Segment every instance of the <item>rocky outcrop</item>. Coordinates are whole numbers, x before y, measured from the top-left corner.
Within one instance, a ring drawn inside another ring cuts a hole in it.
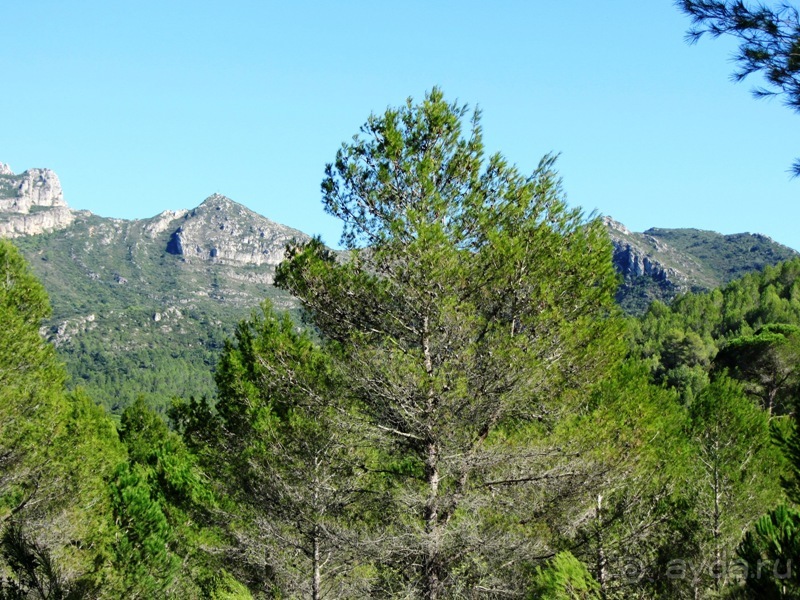
[[[0,185],[5,189],[4,197],[0,198],[0,211],[28,214],[32,207],[68,207],[63,198],[63,192],[59,178],[54,172],[48,169],[31,169],[19,175],[7,172],[0,172],[4,180]],[[11,171],[6,164],[6,171]]]
[[[670,277],[668,270],[664,268],[661,264],[653,260],[649,256],[641,254],[639,250],[630,244],[618,242],[614,244],[613,262],[618,272],[626,278],[645,276],[651,277],[656,281],[667,281]]]
[[[0,237],[11,238],[21,236],[34,235],[67,228],[75,219],[75,213],[67,207],[59,207],[45,211],[32,214],[0,214]]]
[[[603,221],[607,228],[613,247],[613,262],[616,269],[626,281],[645,276],[659,283],[670,283],[679,287],[685,284],[688,278],[686,274],[672,267],[666,266],[659,258],[670,251],[667,245],[655,237],[631,232],[622,224],[608,217],[604,217]]]
[[[96,317],[94,313],[85,316],[72,318],[62,321],[57,324],[50,327],[41,327],[40,332],[46,339],[57,347],[62,344],[69,341],[74,337],[97,327]]]
[[[152,218],[146,221],[143,231],[149,237],[154,239],[163,232],[173,227],[174,221],[183,218],[190,211],[184,209],[176,211],[166,210]]]
[[[642,233],[632,232],[616,221],[605,216],[604,220],[613,248],[614,266],[622,276],[622,282],[618,290],[617,299],[626,310],[633,313],[643,312],[654,298],[668,303],[682,292],[710,290],[751,272],[797,257],[799,253],[777,243],[765,236],[746,233],[726,235],[711,231],[688,228],[673,229],[651,228]]]
[[[167,253],[183,256],[187,260],[200,260],[233,265],[277,265],[284,259],[285,245],[293,239],[301,241],[307,240],[308,236],[299,231],[274,222],[253,212],[224,196],[216,194],[206,199],[200,206],[184,214],[177,227],[172,233],[166,246]]]
[[[63,191],[58,176],[50,169],[31,169],[19,175],[15,175],[8,165],[0,162],[0,237],[15,237],[23,235],[32,235],[65,228],[75,220],[75,214],[67,205],[63,197]]]

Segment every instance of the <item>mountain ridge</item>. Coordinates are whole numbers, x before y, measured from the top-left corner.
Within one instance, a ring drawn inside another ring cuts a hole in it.
[[[309,235],[273,221],[220,194],[211,194],[193,209],[167,210],[145,219],[116,219],[68,207],[56,174],[46,169],[31,169],[19,175],[0,162],[0,237],[12,237],[51,296],[53,315],[43,326],[43,334],[56,345],[75,383],[84,386],[95,400],[117,413],[142,393],[150,405],[164,410],[173,396],[214,396],[212,371],[221,349],[239,321],[248,316],[266,298],[279,309],[298,310],[297,300],[273,285],[275,270],[291,240],[306,241]],[[628,313],[642,312],[653,298],[668,301],[682,292],[709,289],[726,282],[727,278],[798,254],[760,235],[725,236],[700,230],[653,229],[636,234],[606,216],[604,221],[614,248],[614,263],[623,280],[617,299]],[[720,267],[720,251],[734,257],[727,270]]]
[[[20,249],[52,299],[53,315],[43,326],[43,334],[55,344],[75,384],[84,386],[95,401],[118,413],[141,393],[151,405],[164,410],[173,396],[211,396],[216,392],[211,370],[226,339],[232,337],[235,326],[267,297],[280,309],[295,310],[296,300],[272,285],[276,266],[282,259],[287,243],[310,239],[304,232],[273,222],[225,196],[213,194],[192,209],[167,210],[145,219],[118,219],[70,209],[60,194],[53,192],[52,199],[36,196],[23,207],[18,183],[30,176],[15,175],[7,167],[0,169],[0,189],[6,189],[7,203],[0,212],[0,222],[12,223],[4,232]],[[55,210],[70,210],[70,220],[32,231],[22,226],[29,214],[47,214]],[[57,178],[50,170],[28,170],[34,180],[45,175],[54,191]],[[180,248],[170,242],[180,238]]]
[[[613,246],[613,262],[623,280],[617,294],[617,302],[630,314],[642,314],[654,299],[668,303],[682,293],[706,291],[723,285],[748,273],[800,256],[798,252],[775,241],[763,234],[739,233],[726,235],[711,231],[692,228],[651,228],[641,233],[632,232],[620,223],[608,217],[602,217]]]

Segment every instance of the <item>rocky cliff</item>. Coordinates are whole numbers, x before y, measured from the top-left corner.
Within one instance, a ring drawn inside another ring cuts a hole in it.
[[[283,258],[286,244],[293,239],[303,240],[309,238],[306,234],[274,222],[251,211],[222,195],[216,194],[208,198],[196,208],[183,214],[168,226],[174,226],[176,221],[180,223],[172,232],[166,247],[167,252],[180,256],[187,260],[202,260],[231,265],[267,265],[276,266]]]
[[[665,256],[672,251],[665,244],[655,237],[644,234],[631,232],[622,224],[608,217],[604,217],[603,221],[606,226],[613,248],[613,261],[616,269],[626,281],[635,279],[644,276],[661,283],[667,283],[679,287],[686,285],[689,279],[684,270],[676,268],[673,261],[665,260]],[[687,264],[683,266],[686,271],[692,270]]]
[[[745,274],[798,256],[798,252],[779,244],[764,235],[746,233],[723,235],[715,232],[695,229],[672,229],[652,228],[642,233],[636,233],[606,216],[604,221],[613,246],[613,262],[623,279],[617,295],[617,300],[627,312],[642,313],[653,300],[670,301],[679,294],[691,291],[704,291],[723,285]]]
[[[31,169],[17,175],[5,163],[0,163],[0,237],[17,237],[23,235],[33,235],[65,228],[75,220],[75,214],[64,201],[62,187],[56,174],[48,169]]]

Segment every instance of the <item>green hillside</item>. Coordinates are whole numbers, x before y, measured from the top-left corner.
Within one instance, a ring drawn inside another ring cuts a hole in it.
[[[66,362],[73,384],[84,386],[94,400],[116,413],[143,394],[149,405],[164,409],[173,396],[214,396],[213,369],[225,339],[230,337],[236,324],[266,297],[285,309],[294,305],[288,296],[271,286],[274,264],[239,264],[172,254],[166,250],[173,233],[188,218],[205,219],[203,208],[219,213],[208,202],[185,216],[167,212],[151,219],[131,221],[104,218],[84,212],[68,229],[14,240],[45,285],[53,304],[53,315],[46,325],[46,333]],[[226,218],[245,228],[265,219],[228,200]]]
[[[796,257],[798,252],[778,244],[765,235],[745,233],[724,235],[711,231],[695,229],[669,229],[651,228],[643,233],[659,239],[696,260],[701,266],[699,281],[709,289],[722,285],[753,271],[759,271],[766,267]]]

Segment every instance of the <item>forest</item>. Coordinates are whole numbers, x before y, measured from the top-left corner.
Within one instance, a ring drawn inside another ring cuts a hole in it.
[[[81,390],[67,388],[65,369],[38,331],[50,305],[43,288],[11,242],[0,240],[0,549],[0,599],[155,598],[384,598],[675,599],[800,598],[800,433],[795,405],[800,383],[800,260],[785,262],[707,293],[683,295],[669,305],[655,301],[642,317],[627,317],[613,301],[619,282],[611,261],[611,245],[600,220],[566,204],[554,156],[545,156],[530,175],[484,148],[480,116],[434,89],[423,98],[372,116],[327,166],[321,188],[324,209],[342,222],[343,255],[314,240],[288,245],[275,284],[300,300],[300,314],[279,312],[266,299],[224,344],[215,374],[216,397],[175,398],[166,419],[141,398],[125,409],[118,423]]]

